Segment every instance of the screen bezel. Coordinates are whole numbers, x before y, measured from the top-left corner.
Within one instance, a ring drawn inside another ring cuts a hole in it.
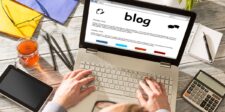
[[[46,100],[50,95],[52,93],[53,89],[52,87],[40,81],[26,73],[21,70],[16,68],[12,65],[9,65],[2,75],[1,75],[0,79],[0,83],[2,82],[9,72],[9,71],[13,69],[14,70],[29,78],[34,81],[38,82],[40,85],[45,86],[47,87],[49,92],[48,95],[45,96],[48,96],[42,99],[46,99],[44,100],[42,100],[37,106],[37,108],[34,108],[29,105],[25,104],[24,102],[20,100],[15,96],[10,95],[10,93],[8,93],[0,89],[0,93],[10,99],[21,105],[30,110],[36,112],[38,112],[42,106],[45,102]]]
[[[148,3],[143,2],[139,1],[129,0],[107,0],[109,1],[116,2],[124,4],[132,5],[150,9],[168,12],[173,14],[177,14],[181,15],[188,16],[190,17],[190,21],[187,28],[185,35],[183,40],[178,54],[176,59],[174,59],[163,57],[153,55],[149,54],[140,53],[132,51],[123,50],[118,48],[115,48],[93,44],[85,42],[86,30],[88,18],[89,8],[90,4],[90,0],[85,0],[85,3],[83,15],[83,21],[81,31],[79,47],[82,48],[89,48],[104,52],[116,54],[136,58],[154,61],[156,62],[160,62],[169,63],[172,65],[178,66],[180,62],[186,45],[192,29],[194,22],[196,18],[196,14],[193,12],[183,10],[169,7],[159,5]]]

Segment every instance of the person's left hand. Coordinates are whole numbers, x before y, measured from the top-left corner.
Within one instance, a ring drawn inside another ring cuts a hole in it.
[[[84,98],[94,91],[96,88],[95,86],[91,86],[84,89],[80,89],[84,86],[85,86],[94,80],[94,77],[85,77],[92,73],[90,70],[77,70],[65,76],[61,84],[57,90],[53,98],[52,102],[54,102],[62,106],[66,109],[70,108],[70,107],[75,105],[77,104]]]

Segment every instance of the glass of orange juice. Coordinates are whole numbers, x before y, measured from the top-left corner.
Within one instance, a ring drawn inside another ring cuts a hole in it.
[[[19,60],[21,64],[27,67],[31,67],[35,66],[38,62],[39,60],[38,45],[36,40],[21,40],[17,47],[18,54]]]

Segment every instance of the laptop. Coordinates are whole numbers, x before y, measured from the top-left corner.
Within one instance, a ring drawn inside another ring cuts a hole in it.
[[[92,75],[97,79],[92,83],[97,86],[97,90],[84,99],[77,105],[68,110],[71,112],[96,112],[100,110],[104,104],[108,105],[118,103],[138,103],[136,96],[136,91],[138,88],[139,81],[144,79],[144,77],[152,77],[159,82],[163,83],[165,85],[172,111],[175,112],[178,81],[178,74],[179,70],[178,67],[180,62],[189,36],[196,17],[195,13],[178,9],[143,2],[130,0],[86,0],[85,2],[83,20],[79,48],[75,66],[76,70],[80,68],[93,70]]]

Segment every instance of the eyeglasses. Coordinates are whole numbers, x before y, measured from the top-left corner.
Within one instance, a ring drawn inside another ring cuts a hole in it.
[[[92,112],[99,112],[101,110],[105,108],[116,104],[116,102],[108,101],[96,101],[96,104],[95,102],[93,109],[92,107]]]
[[[14,21],[12,17],[9,9],[7,5],[6,4],[4,8],[3,1],[4,0],[1,0],[1,6],[4,12],[9,19],[18,30],[20,30],[18,29],[28,25],[32,25],[31,22],[35,22],[35,24],[39,24],[38,23],[42,16],[41,14],[33,18],[32,19],[17,23]]]

